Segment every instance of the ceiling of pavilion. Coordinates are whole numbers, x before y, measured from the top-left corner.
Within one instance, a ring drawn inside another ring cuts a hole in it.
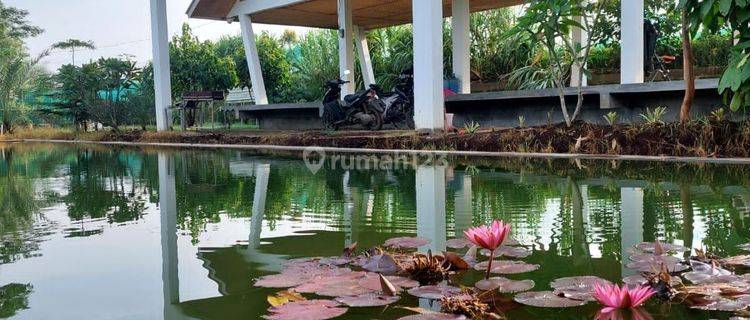
[[[310,0],[296,4],[255,13],[250,16],[254,23],[261,23],[334,29],[338,29],[337,10],[337,0]],[[412,0],[353,0],[353,16],[354,24],[369,29],[412,23]],[[236,0],[194,0],[191,6],[191,18],[226,20],[228,15]],[[471,10],[473,12],[522,4],[525,0],[470,0]],[[444,15],[447,17],[451,15],[451,6],[452,0],[443,0],[444,6]]]

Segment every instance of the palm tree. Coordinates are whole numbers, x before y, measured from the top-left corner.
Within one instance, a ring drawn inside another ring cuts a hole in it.
[[[76,39],[68,39],[68,40],[56,43],[52,45],[51,49],[59,49],[66,50],[70,49],[72,53],[72,64],[75,65],[75,52],[77,48],[92,49],[90,50],[96,49],[95,44],[91,41],[84,41]]]
[[[2,111],[2,120],[0,124],[2,131],[12,132],[14,112],[20,110],[24,105],[24,95],[36,85],[38,80],[44,71],[38,65],[39,61],[49,53],[45,51],[35,58],[31,58],[24,54],[0,56],[0,111]]]

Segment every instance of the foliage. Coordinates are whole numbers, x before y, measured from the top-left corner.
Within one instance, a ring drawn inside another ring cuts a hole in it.
[[[193,35],[189,26],[185,23],[182,28],[182,33],[174,36],[170,44],[171,78],[173,99],[181,98],[185,92],[194,91],[227,91],[235,87],[238,82],[235,63],[231,58],[217,55],[214,44],[209,41],[200,41]]]
[[[518,22],[503,39],[508,40],[520,33],[526,34],[545,50],[551,62],[546,66],[548,77],[552,79],[557,89],[563,116],[567,125],[571,126],[580,112],[583,102],[583,95],[581,85],[577,89],[577,104],[571,116],[569,112],[564,92],[568,82],[568,72],[575,66],[579,66],[582,70],[578,79],[572,80],[579,83],[586,72],[591,46],[600,37],[592,27],[603,20],[602,8],[607,5],[608,1],[603,0],[593,4],[587,4],[572,0],[535,0],[530,3],[522,16],[518,18]],[[578,28],[589,31],[588,43],[573,44],[571,35],[574,28]],[[575,20],[580,17],[580,21]]]
[[[51,46],[51,49],[57,49],[70,50],[72,54],[72,64],[76,65],[75,64],[75,53],[77,48],[94,49],[96,48],[93,41],[85,41],[77,39],[68,39],[68,40],[56,43]]]
[[[1,123],[4,131],[12,131],[14,125],[23,120],[28,113],[29,107],[25,99],[25,95],[32,90],[36,82],[43,73],[43,70],[37,67],[39,60],[46,55],[46,52],[35,58],[29,57],[27,50],[23,45],[23,39],[41,34],[41,29],[28,23],[27,18],[28,12],[12,7],[7,7],[0,1],[0,110],[2,114]]]
[[[619,116],[617,112],[613,111],[612,111],[603,116],[607,124],[611,126],[617,124]]]
[[[709,1],[689,0],[681,0],[680,5],[684,7],[688,14],[689,24],[695,33],[700,28],[715,31],[720,30],[729,24],[730,32],[738,34],[738,43],[732,48],[728,65],[720,81],[719,89],[730,101],[729,105],[732,110],[737,110],[750,104],[750,64],[746,63],[750,55],[750,10],[750,2],[743,0],[713,0]]]
[[[664,124],[663,119],[666,114],[667,107],[662,106],[652,109],[646,108],[646,114],[640,114],[640,117],[644,119],[645,123],[650,125],[659,124]]]
[[[478,132],[480,128],[481,127],[479,123],[473,121],[465,123],[463,129],[465,133],[470,134],[474,134]]]
[[[94,67],[97,84],[97,94],[88,96],[89,101],[85,102],[92,120],[111,127],[116,131],[119,130],[119,127],[128,121],[130,109],[125,107],[125,96],[128,91],[134,88],[136,80],[140,73],[140,69],[136,67],[135,62],[123,59],[113,58],[101,58]]]

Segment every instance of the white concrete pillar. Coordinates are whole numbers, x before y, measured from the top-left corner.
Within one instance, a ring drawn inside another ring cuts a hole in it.
[[[338,0],[338,13],[339,35],[339,59],[340,79],[351,82],[342,86],[342,97],[348,94],[353,94],[355,90],[354,77],[354,58],[353,37],[354,29],[352,16],[353,0]],[[349,74],[345,73],[349,70]]]
[[[255,170],[255,185],[251,221],[251,233],[250,233],[248,249],[256,249],[260,244],[261,236],[266,204],[270,168],[270,164],[257,164]]]
[[[366,35],[366,31],[362,28],[354,25],[354,30],[355,34],[357,51],[360,61],[360,65],[364,83],[367,87],[372,84],[376,84],[369,47]]]
[[[621,256],[623,264],[621,270],[623,276],[636,273],[624,267],[629,258],[628,250],[637,244],[643,242],[644,200],[644,191],[640,188],[621,188],[621,210],[620,214],[621,250]]]
[[[169,49],[169,40],[167,16],[166,0],[150,0],[152,41],[155,97],[156,121],[158,131],[164,131],[169,130],[170,119],[168,119],[168,110],[172,104],[171,79]]]
[[[246,14],[242,14],[238,16],[240,24],[242,36],[252,87],[253,98],[255,99],[255,104],[262,105],[268,104],[268,99],[256,44],[252,22],[250,16]]]
[[[344,200],[343,226],[344,236],[344,247],[347,247],[353,243],[352,236],[352,221],[355,209],[355,201],[352,193],[352,189],[349,184],[350,175],[350,171],[346,171],[342,179]]]
[[[570,87],[584,87],[588,86],[587,77],[584,72],[585,66],[577,62],[572,65],[571,74]],[[582,51],[585,51],[585,47],[588,43],[588,38],[589,36],[587,31],[581,28],[573,27],[572,32],[572,39],[573,43],[577,48],[581,48]],[[576,19],[579,23],[583,24],[583,17],[576,17]],[[583,57],[584,52],[580,52],[579,57]],[[582,76],[582,77],[579,84],[579,77]]]
[[[458,93],[465,94],[471,93],[471,57],[470,46],[471,42],[470,33],[470,9],[469,0],[452,0],[452,46],[453,44],[452,55],[453,72],[460,82],[460,89]]]
[[[621,80],[621,84],[640,83],[644,83],[644,0],[628,0],[626,1],[621,1]]]
[[[165,314],[171,311],[171,305],[176,304],[180,302],[179,293],[179,277],[177,243],[177,222],[176,193],[174,169],[174,165],[169,155],[159,152],[158,157],[159,191],[159,202],[162,260],[162,273],[164,304],[164,308]]]
[[[445,116],[443,86],[443,45],[442,38],[443,4],[442,0],[412,0],[413,8],[419,8],[419,10],[413,10],[414,56],[414,63],[415,125],[418,130],[445,130]]]
[[[426,252],[431,249],[433,253],[438,253],[446,250],[446,190],[445,178],[446,166],[418,166],[416,173],[416,188],[417,232],[417,236],[431,240],[429,244],[419,248],[421,252]]]

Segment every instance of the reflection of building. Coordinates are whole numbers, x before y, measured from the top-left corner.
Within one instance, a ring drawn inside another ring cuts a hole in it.
[[[218,297],[180,301],[175,219],[174,170],[169,157],[159,155],[160,207],[162,211],[162,240],[164,295],[166,301],[175,302],[165,306],[165,317],[176,318],[183,314],[199,317],[219,308],[230,308],[230,312],[259,312],[268,307],[259,298],[270,292],[250,287],[252,277],[277,270],[284,258],[304,253],[311,255],[334,255],[340,253],[340,248],[353,242],[367,243],[372,235],[388,232],[402,234],[416,234],[434,241],[421,250],[443,251],[449,229],[454,229],[458,235],[474,223],[485,222],[492,218],[512,219],[519,227],[513,231],[530,237],[520,239],[527,244],[535,244],[536,253],[527,261],[544,265],[561,266],[557,268],[541,268],[536,275],[543,279],[594,273],[614,280],[631,272],[622,268],[620,261],[627,259],[626,249],[648,238],[660,221],[653,217],[653,185],[644,181],[587,178],[576,180],[565,177],[511,173],[499,171],[470,174],[457,169],[453,181],[446,181],[447,167],[421,166],[415,171],[391,171],[325,170],[315,175],[301,177],[309,184],[323,185],[328,197],[322,211],[336,206],[336,214],[323,218],[310,208],[295,209],[328,223],[326,231],[288,235],[261,242],[269,237],[269,210],[275,206],[278,197],[268,191],[274,184],[278,172],[290,164],[260,157],[235,157],[230,167],[241,168],[233,174],[255,177],[252,213],[246,234],[247,246],[238,245],[225,248],[201,248],[197,255],[211,280],[219,285]],[[734,210],[741,216],[747,193],[744,189],[726,187],[719,190],[735,205],[721,210]],[[491,205],[482,208],[477,202],[487,201],[487,194],[498,197],[498,212],[485,212]],[[389,220],[399,206],[406,207],[413,220]],[[672,223],[679,228],[700,230],[700,224],[706,220],[697,218],[694,222]],[[677,183],[658,183],[660,193],[668,194],[681,189]],[[683,188],[698,198],[712,192],[709,187]],[[669,199],[668,208],[676,214],[668,216],[673,220],[680,220],[680,209],[674,199]],[[381,184],[391,184],[404,199],[394,201],[390,190],[384,191]],[[385,198],[386,208],[375,203],[378,197]],[[541,229],[549,229],[549,234],[533,234]],[[398,202],[407,198],[415,201],[406,205]],[[315,193],[299,193],[294,197],[303,197]],[[297,203],[295,199],[286,198],[282,201]],[[299,224],[299,215],[291,218]],[[380,216],[389,216],[373,223]],[[529,205],[539,199],[541,204]],[[451,201],[454,209],[449,212]]]

